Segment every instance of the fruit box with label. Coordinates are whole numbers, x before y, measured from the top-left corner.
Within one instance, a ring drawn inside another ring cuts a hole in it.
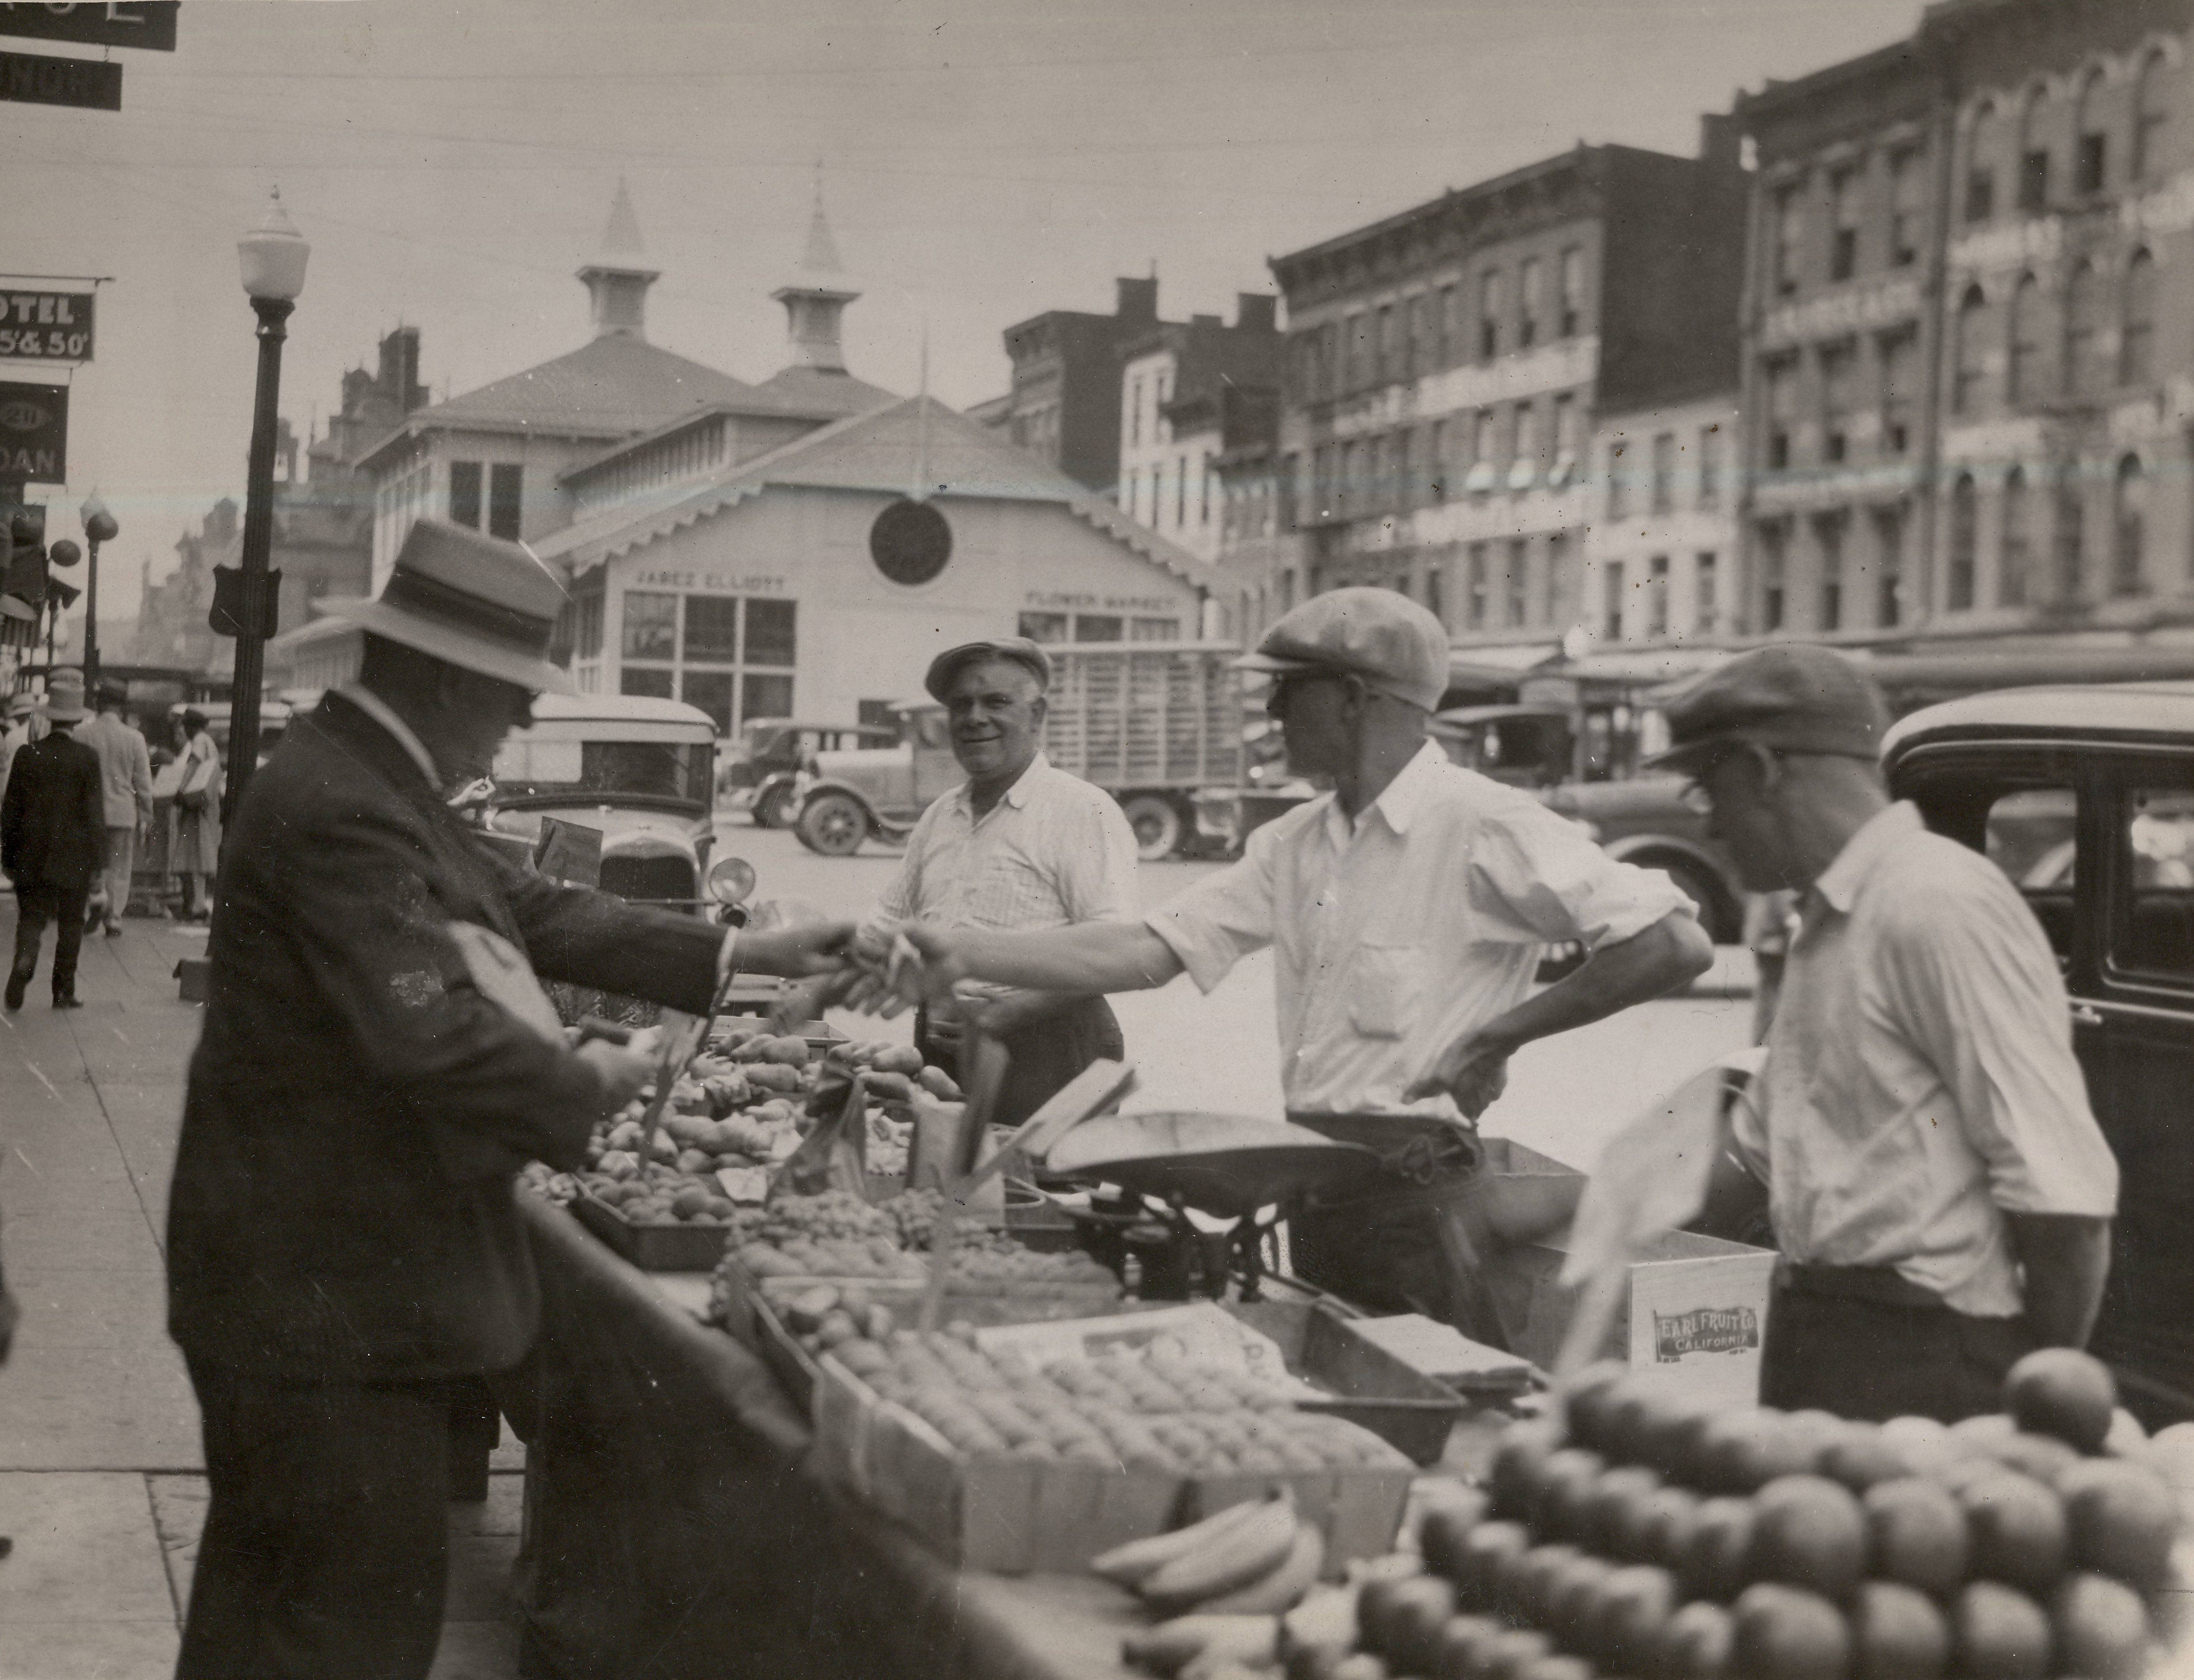
[[[1634,1367],[1674,1373],[1700,1395],[1736,1406],[1756,1403],[1775,1255],[1772,1251],[1680,1230],[1657,1239],[1630,1267],[1627,1298],[1598,1356],[1625,1359]],[[1490,1289],[1512,1350],[1550,1368],[1568,1329],[1578,1294],[1559,1282],[1566,1251],[1552,1240],[1511,1250],[1489,1275]]]

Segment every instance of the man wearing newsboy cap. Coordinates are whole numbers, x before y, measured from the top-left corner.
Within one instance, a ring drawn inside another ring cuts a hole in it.
[[[225,842],[210,945],[210,989],[190,1075],[169,1217],[169,1329],[184,1352],[201,1408],[210,1499],[177,1671],[187,1680],[233,1677],[424,1677],[434,1660],[445,1589],[448,1431],[453,1402],[526,1355],[539,1319],[539,1290],[514,1199],[515,1174],[530,1160],[578,1169],[594,1121],[623,1104],[654,1070],[646,1055],[600,1042],[569,1049],[531,973],[705,1012],[730,966],[800,975],[829,966],[851,926],[750,934],[545,881],[480,846],[445,804],[447,793],[481,775],[542,691],[571,691],[546,653],[564,591],[525,547],[424,518],[411,526],[379,599],[341,608],[365,635],[362,674],[290,727],[244,797]]]
[[[1308,1279],[1386,1311],[1422,1311],[1486,1327],[1467,1307],[1475,1284],[1444,1212],[1475,1171],[1474,1121],[1502,1091],[1508,1059],[1520,1046],[1666,993],[1706,967],[1713,953],[1691,904],[1663,874],[1613,862],[1578,828],[1525,794],[1451,764],[1426,732],[1449,678],[1445,630],[1427,610],[1387,589],[1351,587],[1318,596],[1278,620],[1241,667],[1272,678],[1269,703],[1296,773],[1331,777],[1335,788],[1253,832],[1240,861],[1201,881],[1144,920],[1026,934],[911,928],[929,987],[968,976],[1055,992],[1103,992],[1162,985],[1185,970],[1208,992],[1250,951],[1274,945],[1283,1086],[1292,1119],[1380,1150],[1390,1175],[1376,1195],[1299,1218],[1293,1231],[1296,1268]],[[1574,940],[1591,953],[1574,974],[1529,996],[1544,948]]]
[[[872,960],[882,954],[893,928],[909,920],[979,930],[1047,930],[1092,922],[1125,922],[1134,915],[1135,837],[1118,803],[1108,793],[1051,765],[1041,749],[1053,668],[1042,646],[1012,636],[958,645],[936,657],[924,677],[927,691],[945,707],[951,745],[967,783],[929,803],[910,834],[901,869],[863,931],[863,949]],[[1011,1058],[991,1115],[997,1124],[1017,1125],[1096,1058],[1119,1059],[1125,1052],[1119,1023],[1103,997],[970,988],[985,1030],[1002,1041]],[[962,1077],[962,1001],[944,995],[924,1004],[915,1035],[927,1058]]]
[[[2071,1044],[2069,1000],[2045,933],[2014,886],[1981,853],[1927,829],[1915,805],[1889,801],[1876,764],[1887,714],[1874,685],[1850,660],[1824,648],[1786,645],[1752,651],[1697,682],[1666,708],[1674,744],[1656,763],[1689,773],[1712,803],[1712,826],[1753,891],[1793,891],[1801,906],[1755,1103],[1738,1110],[1730,1150],[1719,1163],[1715,1201],[1724,1219],[1765,1191],[1782,1258],[1766,1327],[1761,1402],[1871,1419],[1914,1413],[1950,1421],[1998,1408],[2005,1370],[2035,1345],[2082,1345],[2099,1306],[2117,1184],[2116,1163],[2092,1115]]]

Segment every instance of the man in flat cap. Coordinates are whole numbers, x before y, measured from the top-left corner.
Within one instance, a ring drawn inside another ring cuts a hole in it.
[[[2005,1370],[2036,1345],[2083,1345],[2100,1304],[2117,1183],[2116,1163],[2091,1112],[2071,1043],[2069,999],[2045,933],[2014,886],[1984,856],[1927,829],[1915,806],[1889,801],[1876,764],[1887,714],[1877,691],[1850,661],[1823,647],[1758,649],[1697,682],[1667,708],[1674,745],[1657,763],[1688,772],[1712,802],[1712,825],[1754,891],[1793,891],[1801,906],[1755,1103],[1738,1109],[1730,1153],[1719,1164],[1715,1202],[1726,1219],[1765,1192],[1782,1258],[1767,1323],[1761,1402],[1871,1419],[1914,1413],[1949,1421],[1999,1408]]]
[[[529,1160],[577,1171],[594,1122],[623,1104],[654,1071],[647,1055],[600,1042],[568,1048],[535,973],[705,1013],[732,966],[803,976],[830,964],[851,926],[748,935],[526,874],[480,843],[447,806],[446,794],[481,775],[542,691],[572,691],[546,654],[564,592],[526,548],[423,519],[412,525],[380,597],[344,610],[365,635],[362,674],[291,726],[241,801],[221,858],[204,1024],[190,1072],[169,1217],[169,1328],[184,1352],[201,1408],[210,1499],[177,1671],[182,1680],[296,1676],[296,1680],[418,1680],[433,1664],[445,1592],[448,1440],[452,1407],[526,1356],[541,1303],[513,1181]]]
[[[946,708],[951,746],[968,782],[930,803],[912,829],[902,868],[863,931],[863,949],[873,959],[882,953],[893,929],[904,921],[979,930],[1048,930],[1088,923],[1125,923],[1135,915],[1136,841],[1122,809],[1108,793],[1052,766],[1040,750],[1053,668],[1040,645],[1018,637],[968,643],[939,654],[925,674],[926,691]],[[969,997],[985,1030],[1004,1043],[1011,1061],[991,1118],[1000,1125],[1017,1125],[1094,1060],[1123,1056],[1122,1029],[1103,996],[970,987]],[[941,995],[925,1003],[916,1023],[916,1042],[929,1060],[956,1074],[966,1012],[961,1001]]]
[[[1691,903],[1663,874],[1612,861],[1577,827],[1528,795],[1451,764],[1426,732],[1448,679],[1448,639],[1435,616],[1393,591],[1352,587],[1318,595],[1279,619],[1241,665],[1273,679],[1267,709],[1281,725],[1292,770],[1331,778],[1335,788],[1253,832],[1241,861],[1208,877],[1146,918],[1033,935],[911,928],[931,987],[968,975],[1055,992],[1107,992],[1162,985],[1185,970],[1208,993],[1244,955],[1275,946],[1281,1073],[1291,1119],[1380,1150],[1390,1175],[1376,1195],[1296,1219],[1296,1269],[1312,1282],[1385,1311],[1419,1311],[1488,1329],[1469,1304],[1475,1282],[1447,1210],[1477,1167],[1473,1121],[1504,1088],[1508,1058],[1525,1044],[1667,993],[1707,967],[1713,952]],[[1589,949],[1587,962],[1553,988],[1530,995],[1544,948],[1574,940]]]

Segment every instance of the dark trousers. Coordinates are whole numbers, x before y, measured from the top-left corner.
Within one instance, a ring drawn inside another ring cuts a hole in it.
[[[1083,999],[1003,1040],[1011,1061],[991,1118],[993,1125],[1019,1127],[1052,1096],[1097,1059],[1123,1059],[1124,1040],[1115,1014],[1103,997]],[[958,1066],[956,1044],[931,1037],[926,1010],[917,1016],[914,1041],[927,1059],[965,1084]]]
[[[295,1384],[262,1379],[192,1358],[189,1373],[201,1407],[210,1499],[176,1673],[177,1680],[422,1680],[434,1661],[442,1618],[447,1568],[446,1516],[453,1411],[477,1383]]]
[[[26,983],[35,973],[43,932],[49,921],[56,923],[56,941],[52,977],[52,992],[56,998],[73,996],[90,885],[71,887],[19,880],[16,884],[18,917],[11,975]]]
[[[1818,1408],[1853,1419],[1877,1421],[1907,1413],[1931,1417],[1945,1423],[2002,1409],[2002,1383],[2010,1366],[2035,1345],[2023,1318],[1981,1318],[1957,1312],[1938,1303],[1924,1304],[1819,1292],[1778,1281],[1770,1307],[1763,1353],[1760,1403],[1789,1410]]]

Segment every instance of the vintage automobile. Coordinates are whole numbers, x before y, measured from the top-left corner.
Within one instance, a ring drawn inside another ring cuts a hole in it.
[[[797,836],[809,849],[827,856],[852,856],[870,837],[896,844],[904,840],[927,804],[966,779],[951,751],[946,713],[942,704],[922,700],[893,708],[899,725],[888,732],[891,743],[817,753],[815,771],[792,825]]]
[[[715,732],[707,713],[681,702],[646,697],[589,696],[539,697],[531,727],[512,733],[494,761],[490,779],[467,789],[454,802],[491,843],[543,871],[592,884],[632,901],[736,921],[755,885],[754,871],[744,860],[731,856],[712,861]]]
[[[736,743],[722,754],[717,788],[731,809],[748,813],[756,828],[788,828],[797,817],[807,788],[813,782],[819,754],[895,746],[899,731],[891,725],[822,724],[780,719],[749,720],[742,727]]]
[[[1972,696],[1916,712],[1893,726],[1883,759],[1893,794],[1915,802],[1931,827],[1990,856],[2021,888],[2054,947],[2071,994],[2073,1036],[2095,1113],[2119,1160],[2122,1179],[2109,1283],[2091,1348],[2115,1367],[2125,1402],[2150,1426],[2194,1418],[2194,1318],[2186,1310],[2189,1280],[2194,1278],[2194,1137],[2185,1093],[2194,1081],[2194,682],[2024,689]]]

